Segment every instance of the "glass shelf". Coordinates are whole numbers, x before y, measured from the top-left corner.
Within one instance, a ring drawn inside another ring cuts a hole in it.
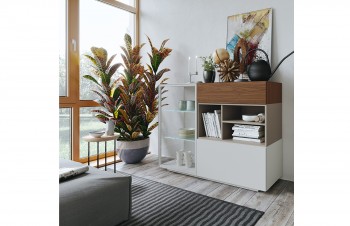
[[[167,139],[182,140],[186,141],[195,142],[195,138],[194,137],[188,138],[184,138],[177,136],[166,136],[163,138]]]
[[[177,166],[176,161],[177,160],[173,160],[166,162],[160,165],[161,167],[169,170],[186,174],[191,175],[196,175],[196,169],[194,165],[190,168],[188,168],[184,166]]]

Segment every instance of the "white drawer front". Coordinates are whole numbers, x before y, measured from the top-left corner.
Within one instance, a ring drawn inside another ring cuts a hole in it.
[[[235,185],[250,188],[256,190],[266,190],[266,148],[251,145],[237,144],[226,141],[218,141],[199,139],[197,141],[197,172],[198,176]]]

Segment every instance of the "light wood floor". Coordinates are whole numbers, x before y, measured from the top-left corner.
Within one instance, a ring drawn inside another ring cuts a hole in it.
[[[257,226],[268,226],[272,225],[281,226],[289,226],[294,225],[294,183],[289,181],[279,180],[266,192],[256,192],[207,180],[197,178],[176,173],[158,167],[158,157],[155,155],[147,155],[145,159],[139,164],[126,164],[122,162],[115,164],[118,171],[124,172],[180,188],[230,202],[255,209],[260,210],[265,212],[262,218],[258,221]],[[113,164],[107,167],[113,169]]]

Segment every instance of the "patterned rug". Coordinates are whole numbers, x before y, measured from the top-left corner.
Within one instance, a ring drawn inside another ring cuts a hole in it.
[[[131,218],[127,221],[117,226],[206,226],[234,226],[238,225],[246,226],[255,225],[264,212],[245,207],[217,199],[157,182],[132,175],[132,211]]]

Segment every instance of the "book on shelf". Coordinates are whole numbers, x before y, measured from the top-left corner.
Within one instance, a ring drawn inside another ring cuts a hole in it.
[[[210,120],[212,124],[213,136],[216,138],[218,138],[218,134],[217,129],[215,117],[214,113],[208,113],[210,117]]]
[[[220,138],[222,138],[221,131],[221,125],[220,127],[221,123],[221,110],[214,110],[215,120],[217,128],[218,136]]]
[[[208,130],[206,120],[205,113],[202,113],[202,117],[205,131],[206,136],[208,136]]]
[[[243,141],[247,141],[259,143],[264,143],[265,141],[265,137],[259,138],[254,138],[238,137],[234,137],[231,139],[236,140]]]
[[[212,113],[213,112],[208,112],[206,113],[202,113],[203,122],[205,131],[207,137],[211,137],[220,138],[221,136],[220,122],[221,114],[220,112]]]
[[[232,128],[232,130],[244,130],[249,131],[247,130],[256,131],[262,131],[264,130],[264,126],[249,125],[235,124],[234,125]]]
[[[236,137],[240,137],[255,138],[260,138],[264,136],[264,133],[263,132],[253,133],[237,132],[235,131],[232,135],[232,136]]]
[[[265,132],[262,130],[263,131],[253,130],[248,130],[240,129],[236,129],[232,131],[234,132],[233,133],[239,136],[240,135],[251,135],[255,136],[260,135],[264,135]]]

